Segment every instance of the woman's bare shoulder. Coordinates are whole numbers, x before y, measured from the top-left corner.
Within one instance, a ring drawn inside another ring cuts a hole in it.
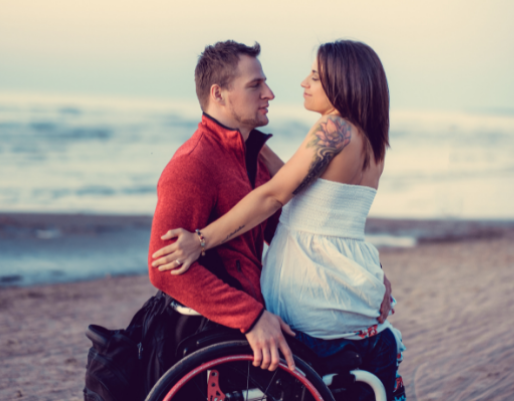
[[[376,163],[372,151],[368,145],[365,134],[356,126],[350,122],[338,116],[338,118],[345,121],[351,128],[347,145],[332,161],[324,173],[321,178],[346,184],[371,186],[377,188],[379,179],[384,169],[384,159]],[[368,159],[369,163],[364,162]],[[366,168],[363,167],[367,164]]]

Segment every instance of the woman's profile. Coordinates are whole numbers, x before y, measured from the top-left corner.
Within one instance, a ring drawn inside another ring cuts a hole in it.
[[[154,255],[160,270],[176,269],[175,273],[184,273],[201,253],[246,232],[282,208],[280,222],[265,259],[261,279],[261,286],[267,309],[282,318],[296,333],[296,337],[321,356],[331,356],[350,344],[362,355],[365,369],[377,375],[385,386],[388,399],[405,399],[395,388],[397,381],[397,356],[404,348],[398,331],[387,321],[377,322],[385,291],[384,276],[377,249],[365,241],[364,230],[366,219],[376,194],[384,167],[386,149],[389,145],[389,93],[385,72],[378,56],[370,47],[360,42],[342,40],[321,45],[308,77],[302,82],[305,109],[322,114],[320,118],[311,129],[295,154],[274,176],[269,182],[253,190],[228,213],[211,224],[192,233],[181,229],[172,230],[162,238],[180,238]]]

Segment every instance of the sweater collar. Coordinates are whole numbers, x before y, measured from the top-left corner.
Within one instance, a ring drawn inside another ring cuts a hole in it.
[[[255,187],[255,183],[257,171],[257,164],[260,151],[266,142],[273,134],[265,134],[258,130],[254,129],[251,131],[245,144],[240,130],[227,127],[206,113],[203,113],[202,120],[202,124],[208,128],[218,139],[225,148],[240,152],[239,154],[243,155],[245,167],[252,187]]]
[[[210,125],[214,125],[227,131],[235,131],[240,132],[239,129],[233,128],[226,126],[213,117],[208,114],[204,112],[202,114],[202,123],[207,123],[208,127]]]
[[[251,131],[245,143],[241,133],[238,128],[231,128],[224,125],[207,113],[203,112],[201,124],[205,126],[219,137],[224,145],[228,147],[239,147],[242,145],[244,151],[248,153],[246,148],[248,147],[254,152],[258,154],[268,139],[272,137],[272,134],[265,134],[258,130],[254,129]]]

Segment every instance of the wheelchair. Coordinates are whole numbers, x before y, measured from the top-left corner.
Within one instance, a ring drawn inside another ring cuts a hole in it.
[[[329,401],[354,399],[357,382],[365,383],[372,388],[376,401],[386,401],[386,394],[383,384],[374,374],[358,369],[362,362],[360,357],[353,349],[347,349],[327,358],[319,358],[307,347],[293,338],[287,338],[293,353],[296,366],[294,371],[290,370],[282,358],[276,370],[272,372],[253,366],[253,353],[244,335],[235,330],[217,326],[216,329],[198,333],[183,340],[179,345],[177,351],[178,361],[158,381],[147,396],[146,401],[194,401],[198,400],[219,401],[286,401],[290,400],[307,401]],[[200,316],[195,310],[173,303],[171,307],[181,314],[191,316]]]

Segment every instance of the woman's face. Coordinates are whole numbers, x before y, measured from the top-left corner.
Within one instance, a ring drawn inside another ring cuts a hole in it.
[[[324,115],[334,111],[334,107],[329,100],[322,86],[319,75],[318,63],[316,58],[313,63],[311,69],[311,73],[302,81],[301,85],[304,89],[304,107],[308,110],[320,113]]]

